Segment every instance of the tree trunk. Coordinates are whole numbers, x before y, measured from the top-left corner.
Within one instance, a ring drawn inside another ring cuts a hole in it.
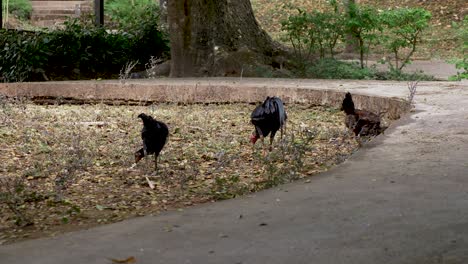
[[[257,64],[272,65],[274,56],[278,55],[281,51],[280,46],[273,42],[266,32],[260,28],[254,16],[250,0],[168,0],[168,18],[171,47],[171,77],[200,76],[232,76],[239,75],[246,70],[253,67]]]

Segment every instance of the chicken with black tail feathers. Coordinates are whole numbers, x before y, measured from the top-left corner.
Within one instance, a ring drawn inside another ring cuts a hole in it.
[[[260,105],[255,108],[251,115],[251,123],[256,127],[250,138],[251,143],[255,144],[259,137],[263,141],[264,137],[270,135],[270,151],[272,148],[272,143],[274,138],[277,131],[281,129],[281,138],[283,135],[283,131],[287,119],[287,115],[284,106],[283,102],[280,98],[276,97],[267,97],[265,101]]]
[[[148,115],[142,113],[137,116],[142,119],[143,123],[143,128],[141,132],[141,136],[143,141],[143,148],[142,148],[135,152],[135,164],[139,161],[144,157],[148,155],[154,154],[155,164],[155,170],[157,170],[157,160],[160,153],[167,141],[168,136],[169,132],[167,125],[160,121],[155,120],[154,118]]]

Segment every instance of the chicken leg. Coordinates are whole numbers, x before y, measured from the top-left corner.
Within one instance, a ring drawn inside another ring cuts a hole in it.
[[[158,160],[157,162],[158,158],[158,155],[154,155],[154,159],[155,169],[155,173],[157,171],[158,167]]]

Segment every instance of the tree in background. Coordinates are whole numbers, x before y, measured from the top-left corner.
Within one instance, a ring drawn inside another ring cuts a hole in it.
[[[349,7],[351,16],[348,18],[346,28],[347,26],[347,33],[351,35],[353,38],[357,39],[359,52],[359,56],[361,68],[364,68],[364,55],[369,49],[370,45],[374,43],[377,39],[378,35],[378,31],[381,31],[380,26],[381,27],[376,9],[366,6],[362,6],[355,4],[350,4]]]
[[[387,60],[392,70],[402,70],[409,62],[411,57],[414,53],[418,44],[422,41],[422,32],[428,28],[431,17],[431,13],[423,8],[400,8],[396,9],[383,11],[380,15],[380,19],[382,24],[385,28],[386,33],[383,39],[383,42],[387,49],[393,53],[394,62]]]
[[[171,50],[171,77],[200,76],[218,76],[241,75],[258,64],[269,65],[276,65],[274,60],[282,52],[280,46],[272,40],[268,34],[260,28],[254,16],[250,0],[169,0],[167,5]]]

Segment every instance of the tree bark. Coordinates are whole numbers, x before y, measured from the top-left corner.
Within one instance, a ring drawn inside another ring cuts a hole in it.
[[[280,45],[273,42],[266,32],[262,30],[255,19],[250,0],[168,0],[167,8],[171,48],[171,77],[202,76],[217,76],[238,75],[242,73],[245,68],[252,67],[255,63],[271,65],[274,57],[281,53]]]

